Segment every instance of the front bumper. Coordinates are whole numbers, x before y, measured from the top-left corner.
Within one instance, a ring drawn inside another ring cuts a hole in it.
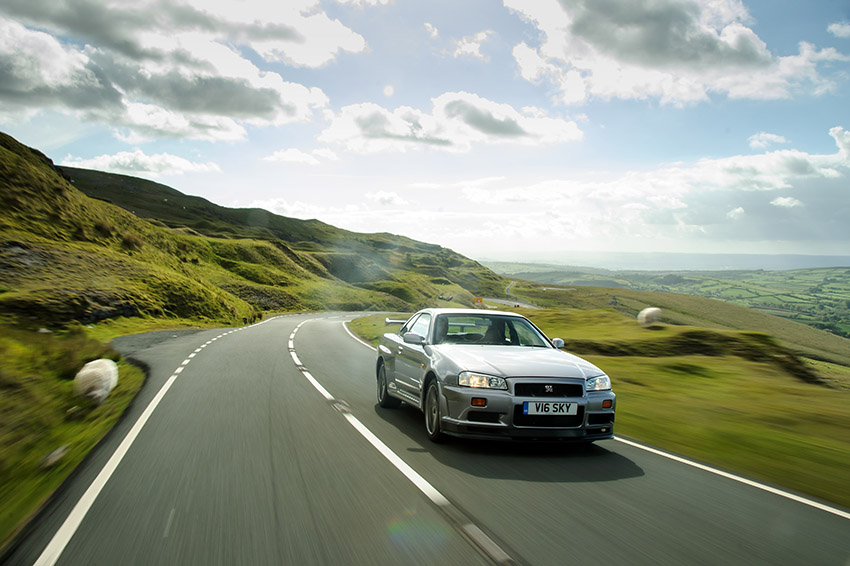
[[[613,438],[616,397],[612,391],[583,392],[583,381],[573,380],[573,390],[580,386],[581,396],[537,395],[516,395],[515,382],[509,380],[509,391],[472,388],[447,385],[441,386],[441,428],[447,434],[460,437],[498,439],[535,439],[589,441],[601,440]],[[578,405],[577,414],[571,416],[523,415],[523,404],[527,401],[569,402]],[[482,407],[472,405],[473,398],[486,400],[486,406]],[[603,407],[604,401],[610,401],[610,408]],[[525,384],[537,382],[521,381]]]

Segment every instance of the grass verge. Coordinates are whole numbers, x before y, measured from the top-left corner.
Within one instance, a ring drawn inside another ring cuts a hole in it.
[[[5,547],[19,530],[49,496],[113,427],[143,384],[145,376],[140,369],[121,359],[109,346],[88,337],[80,327],[60,333],[44,334],[24,331],[5,326],[0,326],[0,402],[0,502],[0,548]],[[103,357],[118,360],[119,382],[102,406],[91,406],[75,396],[72,391],[74,374],[88,361]],[[57,450],[65,453],[54,465],[45,465],[46,458]]]

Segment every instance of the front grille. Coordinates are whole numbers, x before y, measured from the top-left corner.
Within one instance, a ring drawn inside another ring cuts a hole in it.
[[[514,395],[524,397],[582,397],[584,392],[582,384],[574,383],[547,383],[543,382],[537,383],[520,382],[515,384],[514,389]],[[547,391],[547,386],[551,387],[551,391]]]
[[[601,425],[610,424],[614,422],[614,413],[599,413],[595,414],[588,414],[588,425]]]
[[[469,411],[467,415],[467,420],[474,422],[495,423],[499,422],[500,413],[496,412],[482,411]]]
[[[577,415],[563,416],[539,415],[527,415],[523,414],[523,406],[520,404],[514,407],[513,418],[513,424],[516,426],[541,427],[579,427],[583,424],[585,410],[584,406],[578,406],[578,411]]]

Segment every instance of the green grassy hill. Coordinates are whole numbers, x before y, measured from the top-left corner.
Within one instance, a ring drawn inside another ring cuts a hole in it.
[[[454,304],[472,304],[473,296],[505,287],[502,279],[477,263],[447,249],[388,234],[356,234],[319,222],[286,218],[257,209],[239,210],[224,208],[155,183],[124,176],[54,166],[43,154],[24,146],[4,134],[0,136],[0,320],[30,326],[62,326],[74,321],[85,324],[118,317],[181,318],[234,323],[263,311],[333,309],[368,310],[413,308],[440,303],[440,296],[452,296]]]
[[[685,271],[615,271],[595,268],[501,262],[485,262],[486,266],[501,274],[545,284],[564,286],[595,286],[692,295],[722,300],[750,308],[765,313],[800,322],[836,335],[850,338],[850,267],[826,267],[777,271],[763,270]]]
[[[771,335],[799,355],[812,359],[850,367],[850,340],[803,324],[723,301],[688,295],[672,293],[637,291],[631,289],[582,286],[559,288],[527,282],[513,286],[511,291],[542,306],[552,306],[582,309],[612,309],[633,316],[644,308],[651,306],[662,308],[663,321],[670,324],[695,326],[717,329],[755,331]]]

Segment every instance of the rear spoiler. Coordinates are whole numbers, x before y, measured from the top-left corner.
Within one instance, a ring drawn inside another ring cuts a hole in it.
[[[388,325],[399,324],[399,325],[403,324],[408,320],[404,319],[394,319],[386,318],[385,320],[385,324]]]

